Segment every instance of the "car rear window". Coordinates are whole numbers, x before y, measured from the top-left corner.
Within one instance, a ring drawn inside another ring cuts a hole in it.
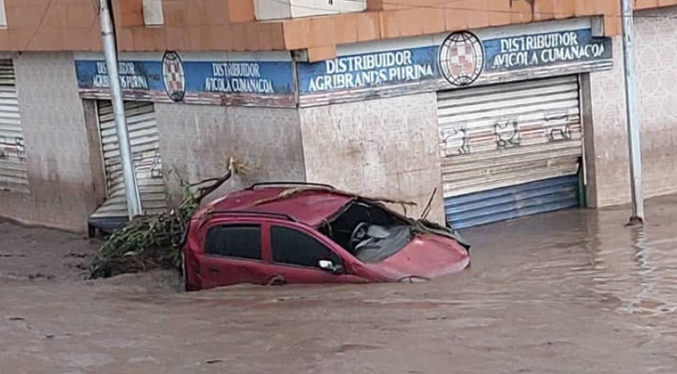
[[[205,253],[209,255],[261,260],[261,229],[260,225],[228,225],[226,226],[217,226],[210,229],[207,234],[205,249]]]

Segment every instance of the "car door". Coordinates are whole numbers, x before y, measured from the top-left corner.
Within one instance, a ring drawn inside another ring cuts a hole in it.
[[[350,264],[332,249],[327,240],[313,234],[313,231],[282,224],[270,224],[269,229],[269,239],[272,263],[271,270],[282,283],[358,283],[367,282],[363,278],[350,274]],[[340,266],[334,271],[320,268],[320,261],[330,261],[336,266]]]
[[[262,248],[262,226],[257,223],[246,222],[238,223],[228,222],[214,224],[209,227],[204,238],[204,250],[200,260],[200,265],[202,277],[202,285],[205,289],[242,283],[259,284],[266,284],[271,277],[266,272],[266,264],[264,260]]]

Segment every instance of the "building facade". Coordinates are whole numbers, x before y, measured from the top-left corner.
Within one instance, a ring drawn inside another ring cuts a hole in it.
[[[415,201],[419,205],[410,214],[418,215],[433,195],[430,218],[461,228],[565,208],[605,206],[629,202],[629,185],[620,18],[616,1],[504,1],[480,2],[334,1],[333,6],[300,1],[274,2],[245,0],[159,1],[114,1],[121,78],[135,167],[144,210],[150,214],[173,204],[181,193],[178,176],[193,181],[223,174],[230,155],[238,154],[249,160],[252,171],[227,186],[231,189],[266,180],[323,182],[360,193]],[[100,44],[95,9],[90,1],[28,6],[16,0],[4,0],[6,29],[0,31],[0,210],[0,217],[83,232],[89,225],[124,218],[126,211],[118,148],[109,97],[109,84]],[[677,108],[677,96],[671,87],[677,79],[672,57],[677,57],[677,6],[667,2],[637,1],[636,29],[646,195],[653,196],[677,192]]]

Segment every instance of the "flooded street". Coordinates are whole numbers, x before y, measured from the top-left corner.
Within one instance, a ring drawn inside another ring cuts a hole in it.
[[[677,195],[651,200],[647,206],[647,225],[643,228],[623,228],[630,214],[627,207],[598,211],[566,211],[467,230],[463,234],[473,245],[472,268],[460,274],[418,284],[347,285],[333,286],[237,287],[190,294],[174,292],[171,277],[164,272],[99,281],[77,280],[77,259],[90,252],[94,245],[69,234],[0,223],[0,374],[32,373],[172,373],[573,373],[676,373],[677,365]],[[37,271],[27,264],[39,264]]]

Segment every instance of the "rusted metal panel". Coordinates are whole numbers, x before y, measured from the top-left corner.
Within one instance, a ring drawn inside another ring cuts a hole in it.
[[[475,222],[470,210],[461,203],[466,200],[476,203],[473,196],[483,196],[497,190],[512,191],[516,194],[510,198],[501,196],[515,206],[521,206],[520,196],[539,197],[529,203],[531,207],[522,214],[538,211],[538,202],[547,205],[560,198],[555,190],[547,194],[540,194],[537,190],[524,195],[522,190],[516,187],[539,181],[561,178],[578,174],[579,166],[583,153],[582,146],[583,136],[581,120],[578,76],[573,76],[551,78],[469,88],[464,90],[442,91],[438,93],[438,107],[439,145],[443,177],[443,191],[447,205],[457,207],[447,216],[452,222],[460,219],[453,215],[461,210],[468,222]],[[476,212],[484,218],[476,222],[491,221],[492,207],[486,206]],[[550,189],[555,185],[562,186],[562,194],[579,186],[577,182],[570,185],[558,183],[545,185]],[[505,214],[505,207],[497,203],[495,214]],[[535,188],[539,184],[527,186],[529,191]],[[513,212],[511,218],[522,213]]]
[[[166,189],[163,174],[158,132],[154,107],[154,103],[134,102],[125,102],[125,111],[130,138],[130,142],[143,210],[145,214],[154,214],[162,212],[167,208]],[[90,217],[94,219],[123,217],[127,217],[127,209],[121,162],[116,130],[112,107],[110,101],[98,101],[97,106],[102,148],[102,155],[106,177],[107,197],[104,204]]]
[[[0,190],[6,190],[26,193],[30,193],[27,168],[25,147],[16,88],[13,63],[12,59],[0,60]]]

